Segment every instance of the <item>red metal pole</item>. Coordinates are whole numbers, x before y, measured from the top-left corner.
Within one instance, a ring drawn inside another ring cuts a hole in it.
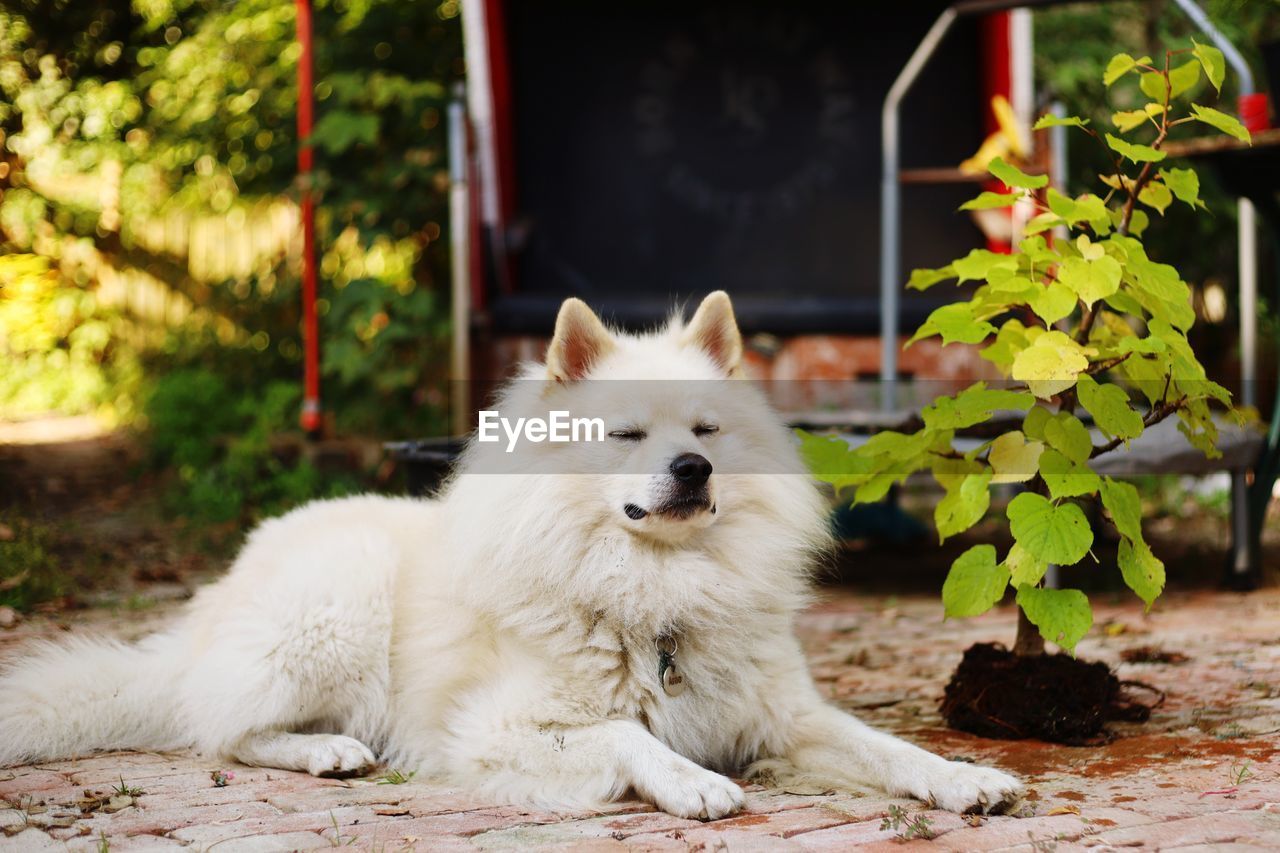
[[[301,211],[303,234],[303,285],[304,396],[300,422],[302,429],[314,436],[320,432],[322,423],[320,397],[319,358],[319,335],[316,306],[317,288],[314,224],[314,204],[311,188],[313,154],[310,139],[313,124],[312,21],[310,0],[296,0],[297,12],[296,28],[301,50],[298,67],[298,104],[297,111],[298,149],[298,167],[301,189]]]

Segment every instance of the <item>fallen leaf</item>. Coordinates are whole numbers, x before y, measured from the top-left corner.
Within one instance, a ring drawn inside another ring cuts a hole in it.
[[[1065,806],[1057,807],[1047,812],[1045,816],[1050,816],[1070,814],[1079,815],[1081,812],[1080,807],[1075,805],[1069,805]]]

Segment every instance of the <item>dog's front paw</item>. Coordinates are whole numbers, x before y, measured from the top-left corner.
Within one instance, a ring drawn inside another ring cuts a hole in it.
[[[653,785],[650,792],[655,805],[662,810],[678,817],[713,820],[739,810],[744,802],[744,795],[741,788],[732,780],[687,761],[676,766]]]
[[[375,759],[371,751],[361,742],[349,737],[338,735],[316,736],[308,746],[307,759],[308,772],[312,775],[320,777],[357,775],[370,768],[375,764]]]
[[[998,770],[965,763],[942,761],[942,766],[932,767],[923,780],[922,790],[911,792],[918,798],[935,804],[938,808],[959,813],[1004,813],[1022,796],[1023,786],[1016,778]]]

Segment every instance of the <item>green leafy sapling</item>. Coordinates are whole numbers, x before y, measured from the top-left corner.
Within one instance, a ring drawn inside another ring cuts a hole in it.
[[[913,433],[881,432],[854,450],[839,438],[801,433],[804,452],[816,476],[859,503],[877,501],[913,473],[929,470],[945,492],[933,513],[940,540],[962,533],[986,516],[993,483],[1026,483],[1005,512],[1014,543],[1002,559],[991,544],[976,545],[955,559],[941,591],[947,617],[975,616],[993,607],[1012,585],[1021,614],[1015,652],[1041,654],[1046,640],[1071,652],[1093,623],[1089,600],[1081,590],[1048,588],[1042,583],[1049,565],[1071,566],[1091,555],[1094,535],[1082,506],[1098,501],[1120,535],[1118,562],[1124,581],[1149,608],[1165,587],[1165,568],[1142,537],[1140,496],[1134,486],[1094,473],[1089,460],[1138,438],[1149,427],[1176,414],[1185,438],[1209,456],[1218,455],[1211,403],[1230,407],[1230,392],[1209,379],[1186,338],[1195,318],[1189,287],[1173,267],[1148,258],[1141,239],[1153,210],[1161,215],[1175,201],[1203,209],[1196,172],[1167,166],[1164,145],[1172,127],[1199,122],[1247,143],[1251,136],[1236,118],[1201,104],[1179,105],[1204,76],[1220,92],[1226,70],[1220,50],[1194,43],[1192,49],[1168,51],[1161,67],[1145,56],[1116,55],[1104,71],[1107,88],[1134,74],[1146,102],[1141,108],[1113,113],[1114,132],[1096,130],[1081,117],[1044,116],[1035,130],[1062,125],[1077,129],[1104,146],[1113,168],[1099,176],[1107,192],[1072,197],[997,157],[988,169],[1009,191],[981,193],[961,210],[1033,205],[1035,210],[1013,255],[978,249],[942,268],[914,270],[907,287],[923,291],[947,280],[979,282],[971,297],[934,310],[906,345],[930,337],[983,347],[979,353],[1012,381],[1009,388],[990,388],[981,381],[952,396],[939,398],[921,412],[924,426]],[[974,450],[962,454],[952,444],[957,431],[990,421],[999,413],[1009,428]],[[1098,444],[1077,413],[1087,412],[1103,438]],[[1068,239],[1047,238],[1058,227],[1067,230]]]

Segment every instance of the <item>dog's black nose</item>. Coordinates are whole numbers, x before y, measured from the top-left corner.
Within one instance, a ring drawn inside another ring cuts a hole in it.
[[[712,471],[712,464],[704,457],[695,453],[685,453],[675,458],[670,467],[671,473],[684,485],[691,488],[700,486],[706,483]]]

